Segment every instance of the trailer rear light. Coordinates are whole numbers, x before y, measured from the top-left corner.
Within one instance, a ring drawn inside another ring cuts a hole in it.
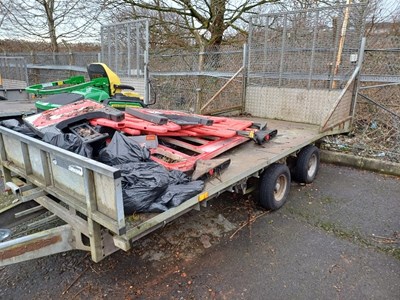
[[[208,198],[209,195],[208,192],[203,192],[205,193],[201,193],[198,197],[198,201],[201,202]]]

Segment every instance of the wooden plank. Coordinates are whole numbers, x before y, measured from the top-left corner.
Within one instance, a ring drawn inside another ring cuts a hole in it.
[[[186,142],[171,138],[165,137],[160,138],[160,139],[169,143],[173,145],[178,146],[182,148],[190,150],[197,153],[203,153],[203,152],[199,147]]]

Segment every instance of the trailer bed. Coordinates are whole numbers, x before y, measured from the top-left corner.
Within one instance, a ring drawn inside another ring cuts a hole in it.
[[[1,100],[0,103],[0,120],[5,119],[17,117],[19,117],[26,114],[30,114],[36,112],[35,106],[34,105],[34,101],[16,100],[18,101],[6,100]]]
[[[318,140],[328,133],[320,133],[320,127],[315,125],[276,120],[257,118],[245,118],[255,122],[263,124],[267,123],[269,128],[278,130],[278,135],[273,139],[263,145],[258,145],[251,141],[236,147],[220,156],[218,158],[230,158],[231,162],[228,168],[223,171],[219,176],[208,180],[202,193],[177,207],[170,209],[164,213],[156,214],[153,213],[149,214],[143,213],[131,218],[126,219],[127,233],[121,236],[115,236],[115,240],[121,248],[129,249],[129,243],[136,240],[157,228],[164,226],[165,223],[181,215],[191,209],[199,207],[199,205],[227,190],[234,191],[234,187],[245,183],[246,179],[253,176],[258,177],[265,167],[286,157],[307,145]],[[243,185],[241,189],[245,188]]]

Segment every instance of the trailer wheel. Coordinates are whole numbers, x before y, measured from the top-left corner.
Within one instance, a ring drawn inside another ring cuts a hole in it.
[[[308,184],[313,182],[318,172],[320,163],[320,154],[319,150],[316,146],[312,145],[308,145],[302,149],[299,153],[297,157],[296,165],[294,170],[293,179],[300,183],[304,183]]]
[[[291,178],[289,169],[286,165],[275,163],[270,166],[263,172],[260,183],[259,196],[260,205],[267,209],[276,210],[283,206],[287,199],[288,194],[289,194]]]

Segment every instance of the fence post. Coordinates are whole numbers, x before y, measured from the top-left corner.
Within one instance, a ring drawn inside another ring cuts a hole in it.
[[[352,121],[354,118],[356,106],[356,102],[359,88],[360,80],[364,58],[365,49],[366,45],[366,38],[364,37],[363,36],[358,54],[358,60],[357,65],[360,67],[359,72],[356,76],[354,83],[352,97],[351,109],[350,114],[352,117]]]
[[[145,40],[146,46],[145,44],[144,57],[143,68],[144,73],[145,91],[144,100],[146,104],[150,103],[150,92],[151,87],[150,83],[149,66],[150,62],[149,49],[150,49],[149,44],[150,37],[149,36],[149,21],[147,20],[145,24],[145,36],[146,34]]]
[[[246,93],[248,74],[249,60],[249,56],[248,45],[246,42],[243,46],[243,68],[242,75],[243,73],[242,80],[242,100],[241,107],[242,105],[241,113],[244,113],[245,111]]]
[[[203,80],[202,72],[204,68],[205,56],[205,50],[204,45],[201,45],[200,48],[198,64],[198,81],[197,79],[198,86],[196,90],[196,96],[195,113],[200,114],[201,110],[202,96],[203,82],[202,78]]]
[[[283,31],[281,43],[281,54],[280,58],[279,75],[279,82],[278,86],[280,87],[282,86],[284,65],[284,60],[285,54],[286,48],[285,50],[286,44],[287,36],[287,30],[288,14],[286,13],[284,14],[283,27]]]
[[[338,74],[340,66],[342,62],[342,57],[347,31],[348,23],[350,15],[350,9],[348,5],[345,9],[344,18],[342,25],[339,41],[339,46],[337,51],[337,55],[335,63],[333,72],[333,76],[335,76]],[[333,80],[332,84],[332,88],[335,89],[337,88],[337,82]],[[346,3],[347,5],[351,4],[351,0],[347,0]]]
[[[73,54],[71,50],[72,49],[69,49],[68,56],[68,63],[70,67],[73,65]],[[70,68],[69,72],[69,76],[73,76],[73,72]]]
[[[40,69],[32,69],[33,75],[33,82],[36,83],[40,82]],[[31,64],[34,65],[37,63],[35,52],[32,50],[30,51],[31,59]]]

